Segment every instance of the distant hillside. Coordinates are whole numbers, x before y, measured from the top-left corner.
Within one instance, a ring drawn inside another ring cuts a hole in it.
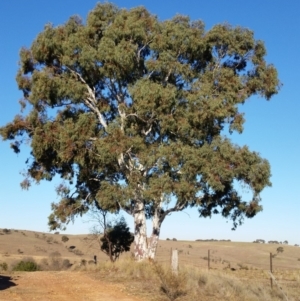
[[[286,270],[291,269],[300,269],[300,248],[296,246],[283,245],[277,244],[251,243],[209,240],[185,241],[179,241],[175,240],[160,240],[157,251],[156,258],[158,262],[164,262],[168,263],[170,260],[171,249],[177,249],[179,254],[179,264],[198,266],[202,268],[207,268],[208,264],[208,257],[210,257],[210,267],[213,269],[224,269],[228,268],[237,269],[259,269],[268,270],[270,262],[270,253],[274,255],[273,262],[274,269]],[[95,254],[99,262],[108,261],[108,257],[104,253],[100,251],[100,247],[97,241],[93,240],[91,235],[77,235],[44,233],[24,230],[0,229],[0,261],[10,264],[25,257],[32,257],[38,261],[58,253],[62,259],[67,259],[72,263],[79,263],[83,260],[92,261]],[[62,237],[67,237],[64,242]],[[279,246],[283,250],[278,251]],[[128,252],[126,256],[131,256]]]
[[[4,261],[9,264],[19,259],[26,257],[32,257],[38,261],[58,253],[61,258],[69,259],[71,263],[79,262],[83,259],[88,261],[93,259],[95,254],[99,260],[108,260],[107,256],[101,252],[96,240],[92,240],[92,235],[83,235],[55,234],[45,233],[23,230],[0,229],[0,261]],[[62,237],[67,237],[64,242]]]

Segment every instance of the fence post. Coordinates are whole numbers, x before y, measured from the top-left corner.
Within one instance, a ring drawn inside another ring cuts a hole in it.
[[[210,250],[208,250],[208,270],[210,270]]]
[[[171,263],[172,271],[174,274],[178,274],[178,250],[176,249],[177,250],[172,250],[172,258]]]
[[[271,252],[270,254],[270,273],[272,274],[273,273],[272,264],[272,260],[273,256]],[[270,279],[271,288],[273,288],[273,280],[271,276]]]

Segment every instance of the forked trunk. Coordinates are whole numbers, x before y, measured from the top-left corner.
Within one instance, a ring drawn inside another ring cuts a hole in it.
[[[134,212],[134,255],[136,260],[139,261],[143,260],[143,259],[147,258],[147,239],[146,220],[144,203],[141,201],[137,201],[135,205]]]
[[[158,244],[161,226],[162,222],[164,218],[160,214],[159,216],[160,207],[156,208],[155,212],[152,219],[152,232],[148,243],[147,239],[146,218],[145,211],[145,207],[143,201],[139,201],[135,203],[134,218],[135,233],[134,238],[134,250],[135,260],[140,261],[145,259],[149,259],[154,260]]]

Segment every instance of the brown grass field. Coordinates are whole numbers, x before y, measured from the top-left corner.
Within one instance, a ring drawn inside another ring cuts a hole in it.
[[[109,263],[107,256],[100,251],[97,241],[91,240],[91,235],[50,234],[23,230],[0,229],[0,300],[46,300],[108,300],[136,300],[236,300],[283,300],[300,301],[300,248],[295,246],[272,244],[264,244],[221,241],[184,241],[160,240],[155,262],[134,263],[130,253],[125,254],[114,264]],[[40,272],[20,272],[12,271],[14,266],[19,262],[29,258],[39,265]],[[178,249],[179,265],[179,272],[177,276],[170,271],[170,255],[172,249]],[[269,272],[270,268],[270,253],[277,254],[273,259],[273,273],[276,279],[271,289]],[[283,252],[277,253],[277,247],[283,247]],[[210,269],[208,272],[208,252],[210,256]],[[98,260],[97,264],[92,263],[95,254]],[[65,242],[61,241],[64,235],[70,239]],[[6,272],[3,263],[7,265]]]

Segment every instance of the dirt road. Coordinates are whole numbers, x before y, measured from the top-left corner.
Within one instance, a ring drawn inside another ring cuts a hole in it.
[[[115,301],[142,301],[141,299],[127,294],[123,285],[119,284],[112,284],[104,282],[100,280],[95,280],[87,274],[83,272],[69,272],[65,271],[55,272],[44,272],[26,272],[14,274],[10,276],[6,275],[0,275],[0,300],[3,301],[59,301]]]

